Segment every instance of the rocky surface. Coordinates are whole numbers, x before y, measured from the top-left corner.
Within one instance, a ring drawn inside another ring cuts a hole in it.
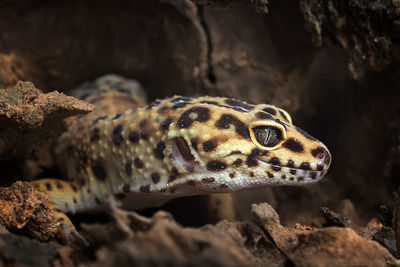
[[[115,201],[111,200],[108,213],[112,220],[105,224],[83,224],[81,232],[90,243],[90,247],[73,245],[62,247],[55,243],[51,243],[36,245],[35,241],[5,233],[0,234],[0,244],[4,249],[0,254],[3,263],[15,262],[22,265],[26,265],[26,254],[16,252],[16,247],[12,245],[5,248],[4,244],[13,243],[21,243],[21,248],[27,247],[27,251],[34,251],[39,250],[39,257],[32,263],[40,265],[39,259],[46,259],[51,266],[72,266],[79,263],[89,266],[129,266],[133,264],[137,266],[300,266],[394,266],[399,263],[389,250],[374,241],[363,238],[350,228],[330,227],[320,229],[302,226],[291,228],[281,225],[278,215],[272,207],[266,203],[253,204],[251,208],[254,217],[252,221],[244,222],[234,222],[222,221],[214,225],[206,225],[200,228],[183,227],[176,222],[170,214],[163,211],[156,212],[152,218],[144,217],[134,212],[123,211],[118,208]]]
[[[33,177],[36,170],[34,166],[41,165],[50,165],[51,160],[49,147],[55,138],[66,129],[63,119],[75,115],[88,113],[94,109],[92,105],[55,91],[45,94],[39,90],[30,82],[18,82],[13,88],[0,90],[0,160],[4,162],[14,162],[21,171],[25,178]],[[26,160],[30,160],[29,164]]]

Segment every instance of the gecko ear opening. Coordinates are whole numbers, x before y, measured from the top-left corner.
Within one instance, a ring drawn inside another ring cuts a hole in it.
[[[186,140],[182,137],[178,137],[174,139],[175,143],[175,145],[181,157],[186,161],[190,161],[194,160],[194,156],[192,154],[189,146]],[[175,155],[175,150],[174,153]]]
[[[172,145],[172,155],[173,153],[174,162],[177,167],[182,170],[193,171],[196,165],[195,158],[191,152],[189,145],[186,140],[182,137],[178,137],[173,140]]]

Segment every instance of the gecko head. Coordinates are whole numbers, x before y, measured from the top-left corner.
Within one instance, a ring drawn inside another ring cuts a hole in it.
[[[326,174],[331,162],[331,156],[326,146],[303,130],[293,125],[290,115],[282,109],[269,105],[250,105],[244,102],[234,101],[242,106],[232,105],[226,105],[227,100],[222,98],[225,105],[201,105],[197,103],[194,107],[188,107],[171,127],[169,135],[171,142],[171,153],[170,162],[186,180],[194,181],[206,191],[235,191],[255,187],[271,185],[298,185],[316,182]]]

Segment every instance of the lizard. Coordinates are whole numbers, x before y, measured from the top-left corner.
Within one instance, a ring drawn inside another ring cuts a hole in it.
[[[79,234],[65,213],[84,212],[102,207],[110,195],[121,193],[129,194],[129,206],[133,209],[140,209],[157,206],[172,198],[215,193],[227,193],[266,186],[293,185],[303,185],[318,182],[327,172],[331,163],[331,154],[324,144],[300,128],[292,124],[291,116],[285,110],[270,104],[252,104],[232,98],[207,96],[175,96],[146,103],[146,97],[138,82],[115,75],[106,75],[93,82],[84,84],[75,91],[74,95],[95,105],[95,111],[85,115],[79,115],[69,120],[68,129],[55,141],[54,154],[64,180],[47,178],[33,181],[33,185],[47,197],[62,232]]]

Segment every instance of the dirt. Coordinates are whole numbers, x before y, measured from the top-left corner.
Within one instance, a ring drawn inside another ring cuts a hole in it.
[[[10,0],[0,3],[0,89],[0,132],[1,222],[8,228],[0,231],[0,265],[24,266],[31,262],[33,266],[114,265],[118,264],[192,266],[208,265],[219,266],[396,266],[399,243],[399,196],[392,193],[399,187],[400,163],[400,97],[399,44],[400,38],[399,1],[352,2],[306,0],[298,1],[157,1],[38,1]],[[217,222],[207,219],[202,198],[177,199],[159,209],[136,213],[121,210],[112,205],[106,214],[72,218],[87,238],[91,247],[61,246],[54,241],[38,242],[52,239],[51,214],[43,200],[28,183],[13,183],[18,180],[60,176],[52,164],[51,143],[65,128],[66,118],[89,112],[93,109],[91,105],[63,94],[85,81],[92,80],[106,73],[116,73],[139,81],[151,100],[176,94],[189,95],[219,95],[234,97],[254,103],[271,103],[286,109],[292,115],[294,123],[325,143],[332,153],[333,162],[328,174],[320,183],[305,187],[265,188],[233,194],[238,220]]]

